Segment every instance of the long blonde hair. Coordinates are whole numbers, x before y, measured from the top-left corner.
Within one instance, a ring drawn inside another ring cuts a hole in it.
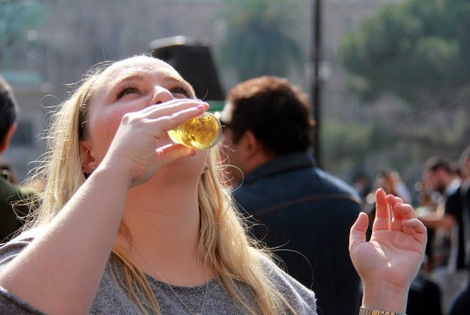
[[[277,289],[261,266],[260,255],[269,256],[268,252],[263,250],[251,239],[247,235],[245,222],[233,205],[232,199],[223,184],[220,159],[218,157],[219,151],[213,148],[209,157],[208,168],[202,175],[199,183],[198,196],[201,219],[198,252],[208,267],[215,271],[231,296],[240,302],[248,313],[271,315],[284,313],[288,310],[293,313],[297,313]],[[85,136],[85,127],[88,107],[97,88],[93,84],[106,67],[98,64],[85,76],[80,85],[70,97],[60,107],[53,117],[48,139],[48,149],[42,164],[35,176],[45,183],[41,208],[35,212],[34,217],[28,227],[40,226],[49,223],[87,178],[82,169],[79,142]],[[122,271],[125,277],[115,277],[120,285],[125,288],[132,302],[144,313],[160,314],[158,302],[143,272],[136,267],[129,254],[124,250],[114,246],[110,263],[111,269],[116,276],[116,268]],[[237,282],[243,283],[251,289],[254,299],[248,298],[239,291]],[[120,233],[127,233],[125,223],[121,222]]]

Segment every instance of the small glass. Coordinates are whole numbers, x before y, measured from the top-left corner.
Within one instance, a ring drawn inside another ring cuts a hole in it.
[[[168,131],[169,136],[174,142],[198,149],[203,150],[208,149],[216,145],[221,138],[222,130],[222,126],[218,118],[209,112],[206,112],[200,116],[190,119],[173,129]]]

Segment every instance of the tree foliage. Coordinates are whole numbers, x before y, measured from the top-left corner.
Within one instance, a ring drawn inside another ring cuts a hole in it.
[[[40,27],[44,21],[46,16],[46,7],[42,4],[33,0],[18,1],[10,0],[0,0],[0,50],[2,53],[2,68],[7,68],[12,46],[17,42],[19,42],[27,40],[29,32]]]
[[[224,22],[226,29],[223,41],[218,52],[222,64],[233,69],[239,80],[243,80],[260,75],[270,75],[287,76],[291,65],[301,66],[303,62],[303,55],[301,46],[294,38],[292,31],[297,29],[296,22],[297,7],[289,1],[277,0],[227,0],[227,8],[222,14],[221,18]]]
[[[372,100],[383,93],[397,95],[412,105],[433,104],[440,106],[455,106],[467,104],[470,99],[470,38],[467,33],[470,28],[470,0],[405,0],[399,3],[385,5],[375,14],[364,20],[357,28],[345,35],[340,51],[341,60],[347,71],[355,75],[352,87],[364,100]]]

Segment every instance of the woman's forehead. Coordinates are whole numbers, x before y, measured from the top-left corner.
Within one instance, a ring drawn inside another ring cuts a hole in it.
[[[135,73],[158,73],[170,75],[176,77],[181,78],[177,71],[171,66],[165,62],[161,60],[152,57],[142,56],[138,56],[122,60],[115,63],[109,67],[101,74],[101,78],[109,83],[109,79],[119,79],[120,77]]]

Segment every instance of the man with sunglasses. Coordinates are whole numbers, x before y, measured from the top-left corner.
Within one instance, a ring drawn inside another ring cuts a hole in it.
[[[360,200],[354,189],[346,183],[317,167],[311,151],[313,122],[310,113],[310,105],[306,94],[285,79],[269,76],[263,76],[240,83],[228,93],[225,107],[220,116],[221,122],[225,126],[221,143],[227,157],[227,178],[233,187],[233,195],[241,210],[254,223],[252,233],[270,248],[275,249],[275,254],[280,257],[287,272],[316,293],[319,314],[357,314],[360,306],[360,280],[349,257],[348,248],[349,231],[360,211]]]

